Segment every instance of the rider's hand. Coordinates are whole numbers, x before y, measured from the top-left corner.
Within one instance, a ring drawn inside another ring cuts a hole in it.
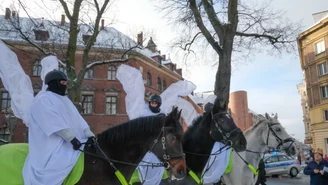
[[[70,141],[73,146],[74,151],[75,150],[79,150],[80,146],[81,148],[81,143],[76,137]]]
[[[314,173],[319,173],[319,170],[318,169],[314,169]]]

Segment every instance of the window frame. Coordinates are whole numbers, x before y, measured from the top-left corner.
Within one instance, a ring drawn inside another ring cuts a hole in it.
[[[93,67],[89,69],[85,72],[85,73],[83,78],[86,79],[93,79],[94,77],[94,68]]]
[[[108,115],[117,115],[118,111],[118,96],[116,95],[106,95],[105,98],[105,114]],[[106,101],[109,99],[107,98],[115,98],[116,100],[113,104],[112,100],[111,102]],[[112,106],[109,105],[115,105],[115,113],[112,112],[113,109]],[[109,106],[111,111],[106,111],[108,110],[108,106]]]
[[[41,76],[42,67],[41,62],[40,60],[36,60],[33,62],[32,69],[32,76]],[[36,69],[36,73],[35,75],[35,71]]]
[[[117,71],[117,67],[114,65],[108,65],[107,70],[107,80],[113,80],[111,81],[117,80],[116,75]]]
[[[93,114],[94,112],[94,107],[95,109],[94,103],[94,99],[95,97],[93,93],[84,93],[82,94],[81,92],[81,98],[82,110],[81,114],[87,115],[89,114]],[[85,107],[85,103],[91,103],[90,106],[91,104],[91,112],[85,112],[86,109],[84,108],[88,106],[88,104]],[[87,102],[84,101],[84,97],[86,96],[87,97],[92,97],[92,102],[87,101]]]
[[[157,88],[159,91],[163,91],[162,82],[160,77],[158,77],[157,80]]]
[[[321,63],[317,65],[318,72],[318,76],[322,76],[328,73],[327,68],[327,63],[325,62],[323,63]],[[323,68],[320,66],[325,66]]]
[[[324,52],[325,52],[326,48],[325,47],[325,42],[326,41],[322,40],[318,42],[317,42],[314,44],[315,46],[314,45],[315,49],[315,54],[318,55]]]
[[[150,72],[147,72],[146,83],[147,86],[151,87],[152,85],[152,76]]]
[[[10,95],[8,91],[2,91],[0,92],[1,98],[0,96],[1,100],[0,98],[1,108],[1,112],[4,113],[8,113],[11,108],[11,99]],[[2,104],[3,106],[3,101],[5,100],[6,102],[6,106],[3,110]],[[3,94],[7,94],[7,97],[3,98]]]
[[[324,85],[326,86],[320,86],[320,90],[321,98],[324,99],[328,98],[328,85]]]

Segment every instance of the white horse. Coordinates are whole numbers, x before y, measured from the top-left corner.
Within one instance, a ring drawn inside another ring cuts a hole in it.
[[[247,150],[243,152],[239,152],[240,157],[234,150],[233,154],[233,166],[231,172],[222,176],[226,185],[255,185],[257,178],[257,176],[254,177],[254,173],[250,170],[245,162],[240,158],[242,158],[257,169],[260,161],[268,147],[273,148],[279,148],[283,150],[290,155],[296,155],[296,147],[294,141],[288,134],[279,122],[277,114],[273,117],[271,117],[266,113],[264,117],[256,124],[244,132],[247,142]]]

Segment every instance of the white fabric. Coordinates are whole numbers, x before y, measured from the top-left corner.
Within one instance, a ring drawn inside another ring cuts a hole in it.
[[[210,95],[204,100],[203,107],[204,108],[207,103],[213,103],[213,105],[217,96],[213,94],[214,95]]]
[[[1,40],[0,43],[0,77],[5,88],[9,92],[11,99],[11,108],[15,116],[23,120],[23,121],[28,127],[29,117],[29,113],[30,107],[34,97],[34,93],[31,81],[29,76],[25,74],[25,73],[21,66],[15,53],[8,48]]]
[[[151,112],[148,106],[144,99],[145,95],[145,91],[144,82],[140,71],[133,67],[122,64],[118,67],[116,77],[121,83],[126,93],[126,99],[125,97],[126,107],[126,111],[130,120],[140,117],[147,116],[155,115],[155,113]],[[196,89],[196,86],[192,82],[186,81],[179,81],[172,84],[160,95],[162,100],[162,104],[160,108],[162,113],[168,114],[172,110],[172,106],[176,105],[180,96],[186,96],[192,93],[192,91]],[[146,163],[140,162],[137,168],[139,174],[139,178],[142,182],[144,181],[143,185],[158,185],[162,178],[164,171],[164,167],[160,167],[152,168],[144,166],[140,166]],[[142,160],[149,163],[160,163],[159,159],[151,152],[147,152],[147,153]]]
[[[179,81],[172,84],[160,95],[162,99],[162,104],[160,108],[161,108],[163,112],[168,113],[172,111],[172,106],[173,106],[177,103],[179,96],[187,96],[191,94],[196,88],[196,85],[189,81]]]
[[[153,163],[160,163],[159,159],[157,157],[154,153],[150,152],[147,152],[145,156],[143,157],[142,162],[140,162],[138,167],[137,167],[139,178],[141,182],[145,181],[145,182],[141,184],[146,185],[156,185],[160,184],[165,169],[162,167],[154,167],[154,168],[147,166],[142,166],[145,165],[149,165]]]
[[[42,91],[45,91],[47,88],[47,86],[44,81],[45,79],[46,74],[55,69],[59,70],[58,69],[58,64],[59,66],[58,60],[56,56],[47,56],[42,59],[40,63],[41,63],[42,68],[40,77],[43,82],[42,87]]]
[[[205,174],[204,175],[203,180],[204,178],[204,184],[215,183],[217,183],[220,179],[227,167],[229,163],[231,149],[224,148],[222,152],[219,154],[215,155],[211,155],[204,169]],[[219,149],[225,146],[225,145],[219,142],[215,142],[215,143],[211,152],[211,154],[215,154]],[[205,172],[206,168],[208,170]]]
[[[178,100],[176,105],[180,111],[181,110],[182,110],[181,115],[183,119],[187,125],[189,127],[196,118],[200,116],[200,114],[198,114],[191,103],[186,100],[182,98],[178,98]]]
[[[80,151],[73,150],[72,144],[66,141],[55,133],[56,132],[63,129],[71,129],[81,142],[85,142],[87,138],[84,133],[84,130],[89,128],[88,125],[79,113],[76,108],[68,97],[58,95],[48,91],[44,91],[39,93],[32,103],[30,115],[29,136],[29,153],[26,159],[23,170],[24,185],[61,185],[64,180],[74,166],[80,154]]]

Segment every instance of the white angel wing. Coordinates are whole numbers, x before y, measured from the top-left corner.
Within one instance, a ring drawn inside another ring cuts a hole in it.
[[[196,89],[196,85],[189,81],[182,81],[182,80],[172,84],[160,95],[162,99],[161,112],[164,112],[165,114],[169,113],[172,109],[172,105],[173,106],[177,103],[179,96],[186,96],[190,94]]]
[[[144,99],[145,90],[144,83],[143,81],[141,72],[135,68],[127,65],[122,64],[118,67],[116,77],[121,83],[126,93],[125,101],[126,105],[126,111],[130,120],[133,119],[137,118],[143,115],[143,111],[145,111],[145,104],[146,106]]]
[[[5,88],[9,93],[11,98],[11,108],[15,116],[23,120],[23,121],[28,127],[29,117],[29,112],[31,104],[34,98],[34,93],[31,82],[30,77],[26,74],[21,66],[15,53],[8,48],[1,40],[0,42],[0,76],[2,80],[3,84]]]
[[[191,103],[186,100],[182,98],[178,98],[178,100],[176,105],[180,111],[181,110],[182,110],[181,115],[183,119],[189,128],[190,124],[191,125],[193,120],[197,118],[201,114],[198,114]]]
[[[46,56],[48,57],[44,57],[41,61],[42,70],[41,71],[41,79],[43,82],[42,87],[42,91],[45,91],[47,89],[47,85],[44,83],[45,77],[47,73],[54,70],[54,69],[58,69],[58,60],[56,56]]]
[[[203,106],[204,106],[208,103],[213,103],[213,105],[217,96],[214,94],[213,95],[209,95],[204,101]]]

